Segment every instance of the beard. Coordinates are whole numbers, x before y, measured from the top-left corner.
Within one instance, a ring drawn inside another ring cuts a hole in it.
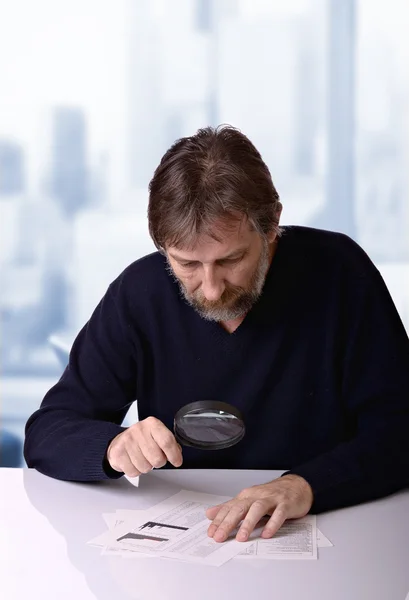
[[[270,264],[268,242],[264,242],[261,254],[256,267],[246,287],[236,286],[226,283],[226,287],[221,297],[216,301],[210,301],[206,299],[201,289],[191,293],[189,293],[182,282],[176,277],[181,293],[189,305],[193,307],[199,314],[203,318],[209,321],[225,322],[237,319],[246,315],[261,296],[265,280]],[[170,266],[172,274],[175,276]]]

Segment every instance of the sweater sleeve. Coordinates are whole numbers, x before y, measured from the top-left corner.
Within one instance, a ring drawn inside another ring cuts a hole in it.
[[[27,464],[45,474],[58,479],[80,481],[92,481],[118,477],[122,475],[110,468],[105,459],[107,447],[115,436],[125,430],[121,424],[130,405],[136,398],[136,351],[127,332],[127,324],[122,310],[118,312],[112,284],[88,321],[77,337],[70,353],[68,365],[60,379],[46,394],[39,409],[27,421],[24,453]]]
[[[409,341],[402,323],[381,275],[374,267],[370,274],[355,281],[345,305],[348,323],[342,375],[342,398],[352,433],[349,439],[323,454],[286,472],[300,475],[308,481],[314,491],[314,501],[311,512],[316,513],[368,501],[388,495],[409,485]]]

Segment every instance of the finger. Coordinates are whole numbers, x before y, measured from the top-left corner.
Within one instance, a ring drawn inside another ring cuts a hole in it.
[[[222,504],[219,508],[219,510],[213,521],[209,527],[208,529],[208,533],[209,537],[213,537],[219,526],[226,516],[230,510],[230,505],[226,504]]]
[[[206,510],[206,516],[209,520],[213,520],[216,516],[222,506],[224,506],[224,503],[219,505],[211,507]]]
[[[146,436],[142,436],[139,440],[139,446],[142,453],[146,460],[155,468],[161,468],[166,464],[167,460],[166,456],[151,435],[149,431]]]
[[[163,452],[170,463],[176,467],[181,467],[183,460],[182,453],[180,445],[177,443],[175,438],[168,428],[162,423],[159,420],[150,431],[152,437]]]
[[[261,537],[268,539],[273,537],[277,532],[283,524],[287,518],[287,514],[288,512],[285,506],[281,505],[278,505],[273,513],[273,514],[265,526],[262,532]]]
[[[151,463],[146,459],[140,448],[138,444],[129,444],[126,448],[128,455],[130,460],[134,466],[141,474],[145,474],[150,472],[153,467]]]
[[[213,539],[218,542],[222,542],[226,540],[234,529],[236,529],[240,522],[245,518],[247,513],[249,509],[249,504],[242,502],[237,502],[232,504],[230,510],[226,515],[223,520],[219,525],[216,531],[213,536]]]
[[[131,478],[138,477],[141,473],[133,464],[127,453],[124,453],[121,457],[118,462],[118,470],[115,466],[115,470],[122,472],[127,476]]]
[[[263,519],[269,507],[265,502],[259,500],[252,503],[248,511],[246,516],[241,525],[236,537],[237,541],[247,541],[250,535],[261,519]]]

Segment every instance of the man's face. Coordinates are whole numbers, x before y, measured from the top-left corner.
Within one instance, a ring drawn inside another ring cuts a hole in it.
[[[167,247],[168,264],[179,283],[182,293],[190,305],[204,318],[212,321],[225,322],[234,320],[244,316],[251,308],[261,294],[265,279],[270,263],[270,244],[275,238],[274,234],[267,240],[263,239],[260,234],[252,229],[247,221],[238,222],[234,230],[223,230],[222,223],[215,227],[221,242],[205,235],[199,236],[193,249],[186,250]]]

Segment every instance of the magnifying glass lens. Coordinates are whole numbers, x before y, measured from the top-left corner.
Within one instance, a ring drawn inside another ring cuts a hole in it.
[[[175,417],[174,426],[175,437],[180,444],[205,449],[221,449],[229,447],[237,443],[243,438],[245,431],[244,422],[237,408],[231,405],[225,403],[212,401],[202,401],[186,405],[180,409]]]

